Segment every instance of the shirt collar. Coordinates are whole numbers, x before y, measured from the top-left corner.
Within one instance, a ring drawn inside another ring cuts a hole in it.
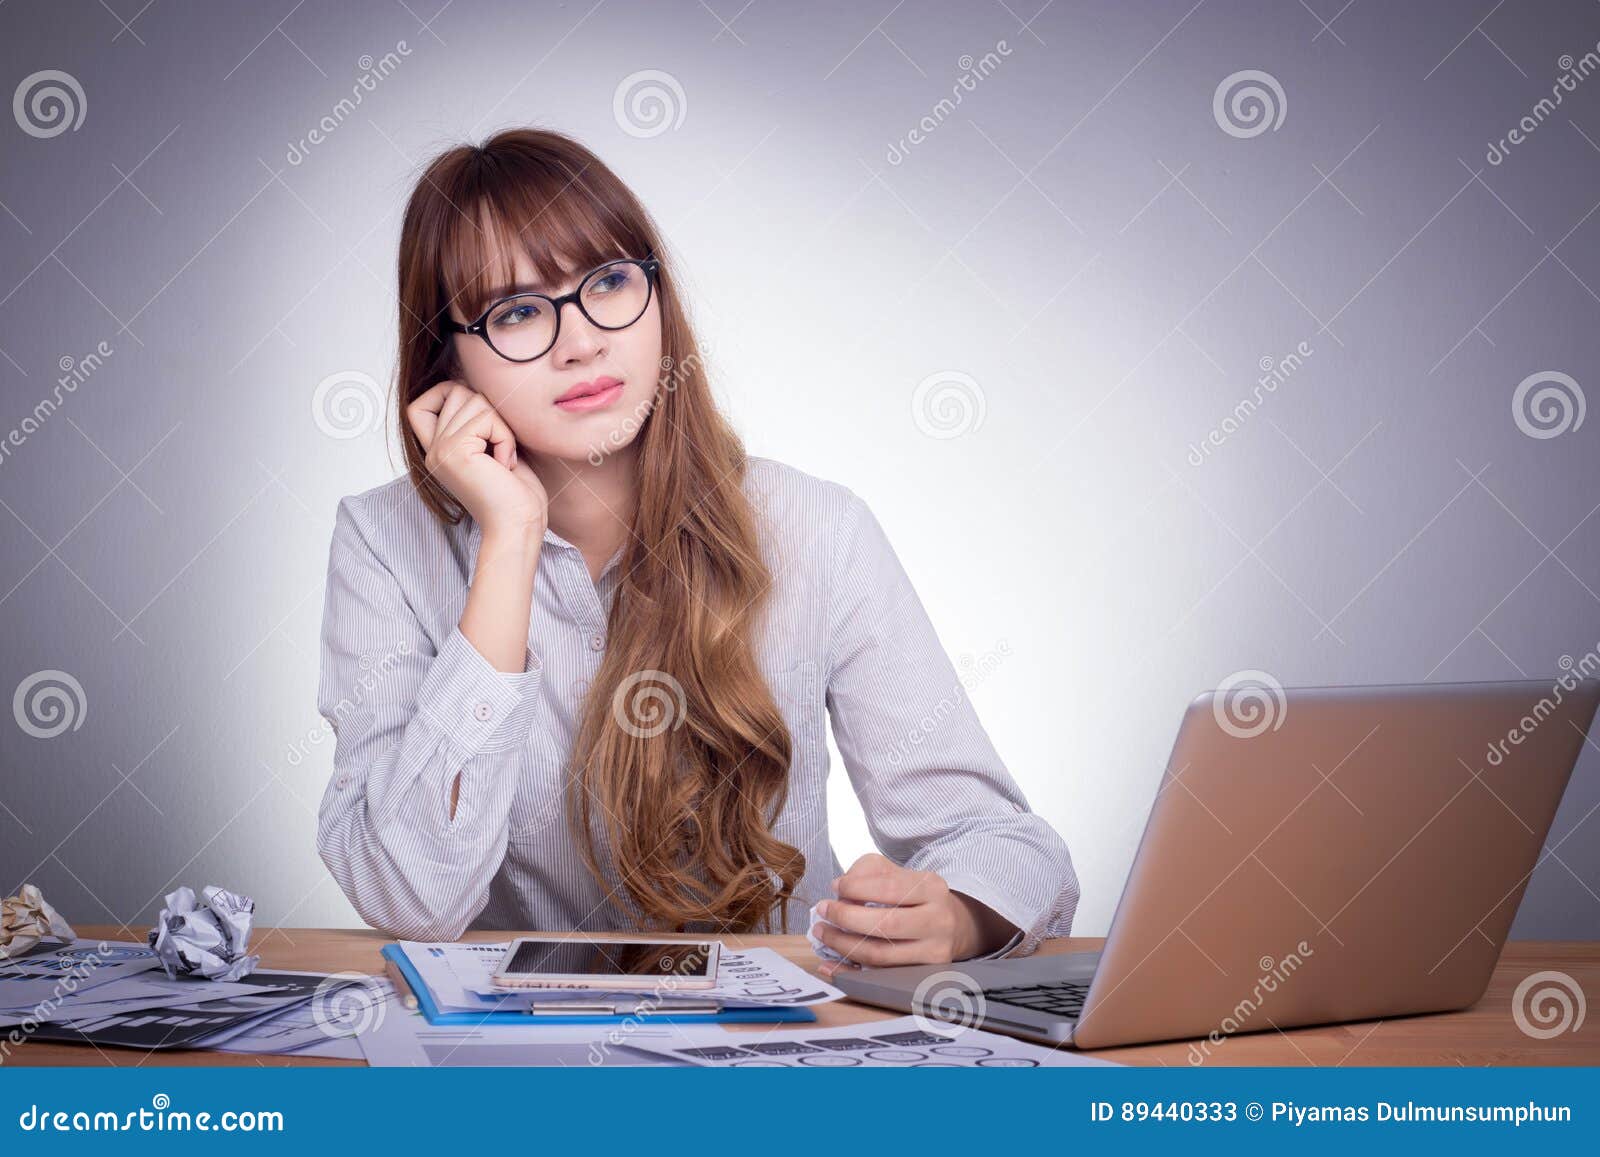
[[[469,565],[475,563],[482,539],[482,527],[469,515],[464,515],[462,522],[468,526],[466,541]],[[547,527],[543,536],[543,544],[576,555],[582,560],[582,552],[573,544]],[[611,569],[619,563],[626,544],[613,554],[601,572],[602,577]]]

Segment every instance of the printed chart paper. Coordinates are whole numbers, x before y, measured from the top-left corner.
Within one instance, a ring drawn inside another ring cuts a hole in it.
[[[1071,1050],[1053,1049],[982,1030],[953,1026],[924,1027],[914,1016],[828,1029],[788,1029],[734,1033],[720,1026],[686,1026],[668,1043],[639,1040],[628,1045],[672,1059],[709,1067],[897,1067],[965,1067],[988,1068],[1101,1066],[1113,1064]]]

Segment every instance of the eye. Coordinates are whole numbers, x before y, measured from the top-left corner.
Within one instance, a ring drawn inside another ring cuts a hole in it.
[[[622,269],[614,269],[606,273],[591,283],[590,292],[603,294],[614,292],[624,287],[629,280],[627,272]]]
[[[537,319],[542,313],[539,303],[528,300],[520,300],[506,305],[491,317],[490,324],[498,328],[509,328],[527,324]]]

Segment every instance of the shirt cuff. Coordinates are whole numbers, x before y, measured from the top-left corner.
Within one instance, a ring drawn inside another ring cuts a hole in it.
[[[1042,938],[1036,924],[1042,927],[1043,921],[1030,921],[1014,910],[1015,903],[999,889],[976,877],[946,877],[946,882],[951,891],[964,895],[984,905],[1018,929],[1004,945],[989,952],[964,958],[973,961],[998,959],[1012,955],[1027,955],[1034,951]]]
[[[528,649],[522,674],[498,671],[473,645],[456,625],[444,641],[417,694],[418,707],[455,747],[469,758],[483,752],[502,751],[519,747],[527,740],[543,672],[541,659]]]
[[[963,958],[964,960],[972,961],[997,960],[1012,955],[1023,945],[1027,935],[1025,930],[1018,929],[1006,944],[999,948],[990,952]]]

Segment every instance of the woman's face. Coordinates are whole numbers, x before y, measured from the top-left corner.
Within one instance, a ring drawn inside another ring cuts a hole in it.
[[[522,364],[505,359],[476,334],[454,334],[451,339],[467,385],[483,395],[508,424],[522,449],[536,456],[593,462],[630,444],[651,409],[658,381],[662,348],[659,291],[652,289],[646,311],[632,324],[621,330],[603,330],[589,321],[573,302],[562,307],[555,344],[541,357]],[[560,285],[539,285],[531,261],[519,251],[515,268],[515,285],[503,288],[502,293],[538,292],[554,297],[574,291],[589,269],[577,269]],[[510,332],[510,327],[530,324],[534,310],[512,313],[496,308],[486,321],[492,335]],[[575,390],[586,393],[605,387],[602,394],[579,401],[570,397]],[[452,306],[452,316],[460,323],[473,321]]]

